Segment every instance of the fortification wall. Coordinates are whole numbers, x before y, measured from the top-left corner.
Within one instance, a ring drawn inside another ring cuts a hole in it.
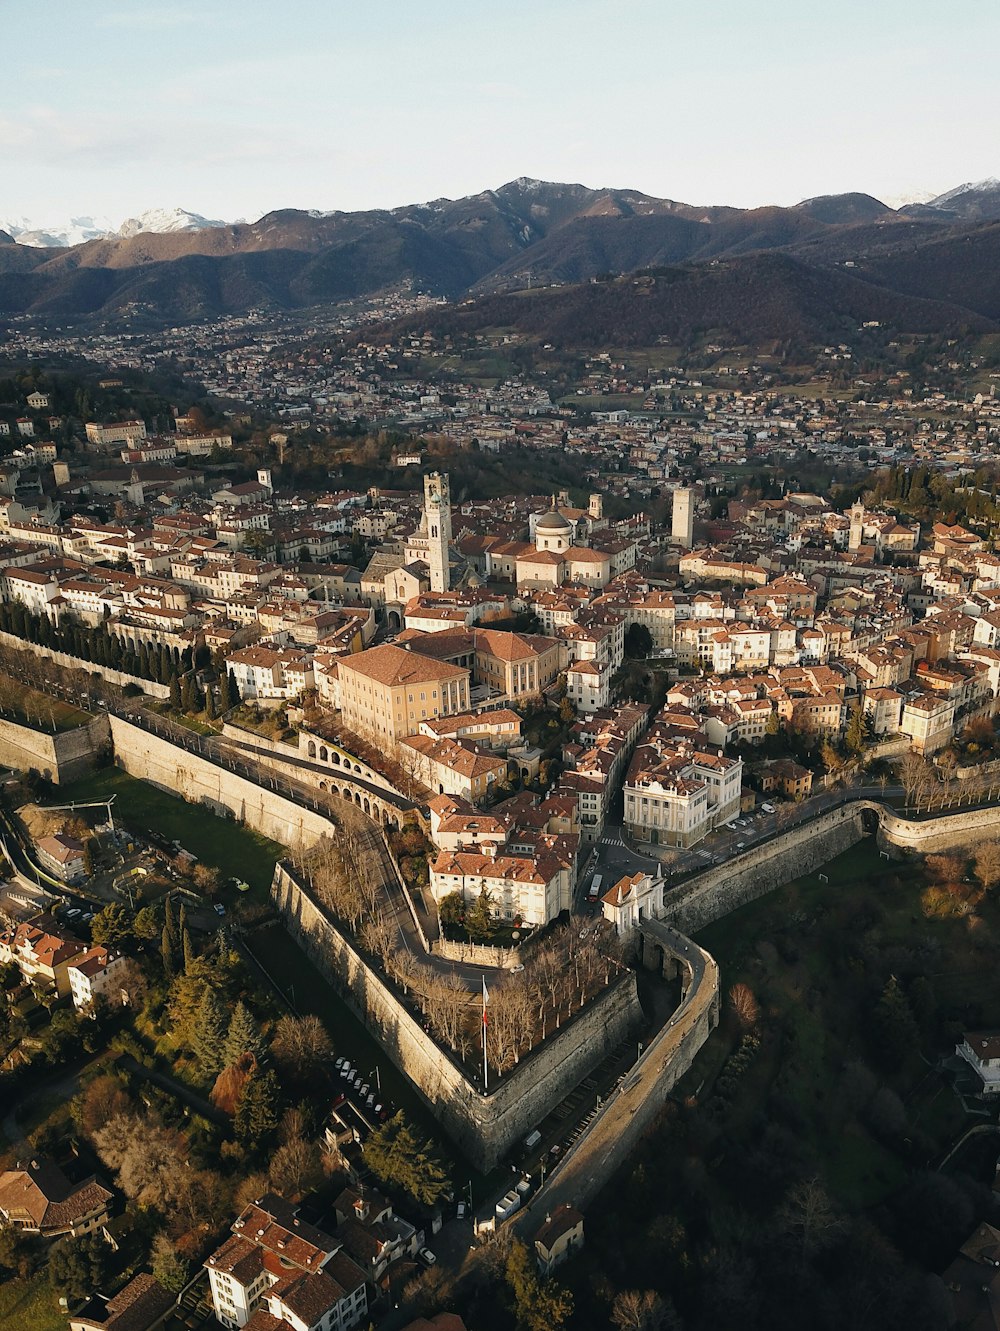
[[[830,811],[759,846],[748,849],[674,890],[668,890],[662,918],[684,933],[692,933],[787,882],[816,870],[831,859],[849,849],[867,835],[863,811],[879,807],[863,802],[857,802]]]
[[[41,732],[6,720],[0,720],[0,765],[23,771],[33,768],[55,784],[74,781],[82,776],[93,766],[97,753],[111,738],[106,716],[101,715],[72,730],[54,734]]]
[[[307,954],[379,1040],[400,1071],[409,1079],[456,1143],[482,1171],[492,1169],[508,1149],[527,1134],[641,1019],[634,972],[626,972],[603,996],[593,1002],[483,1094],[449,1055],[439,1048],[376,972],[370,967],[282,866],[278,865],[272,885],[272,897],[292,933]]]
[[[0,642],[17,650],[49,659],[61,666],[101,677],[106,681],[121,687],[134,683],[147,696],[163,699],[169,697],[169,686],[136,677],[121,671],[38,645],[30,643],[12,634],[0,631]]]
[[[879,843],[884,848],[892,847],[910,850],[923,854],[952,849],[962,849],[972,847],[986,840],[994,840],[1000,837],[1000,806],[990,806],[961,812],[940,814],[919,821],[906,819],[883,807],[879,809]]]
[[[129,774],[153,784],[187,801],[205,806],[221,816],[232,816],[269,838],[293,849],[308,848],[322,837],[335,835],[335,825],[327,818],[208,761],[112,714],[110,725],[117,763]]]

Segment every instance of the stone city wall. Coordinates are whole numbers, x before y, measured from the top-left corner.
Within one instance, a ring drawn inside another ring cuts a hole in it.
[[[879,807],[860,801],[830,811],[759,846],[748,849],[673,889],[668,889],[662,918],[689,935],[791,880],[815,871],[828,861],[852,847],[867,834],[863,811]]]
[[[284,797],[124,720],[113,714],[109,719],[117,764],[131,775],[151,783],[184,800],[205,806],[221,816],[231,816],[271,839],[293,849],[307,848],[324,836],[335,836],[335,826],[331,820]]]
[[[76,780],[92,768],[98,751],[110,741],[107,716],[99,715],[86,724],[67,731],[53,734],[43,732],[5,720],[0,720],[0,765],[26,771],[33,768],[56,785]]]
[[[0,642],[19,651],[46,658],[65,668],[82,671],[90,675],[98,675],[106,681],[123,688],[132,683],[148,696],[162,699],[169,698],[169,686],[136,677],[118,670],[28,642],[12,634],[0,631]]]
[[[294,938],[378,1040],[401,1072],[411,1081],[448,1133],[474,1164],[485,1172],[493,1168],[508,1149],[528,1134],[581,1079],[642,1020],[634,972],[628,972],[493,1085],[485,1096],[452,1058],[436,1044],[394,993],[294,880],[285,866],[277,865],[271,895]]]
[[[1000,806],[989,806],[960,812],[936,814],[920,820],[906,819],[885,808],[879,808],[879,843],[882,848],[894,847],[924,854],[953,849],[970,849],[982,841],[1000,838]]]

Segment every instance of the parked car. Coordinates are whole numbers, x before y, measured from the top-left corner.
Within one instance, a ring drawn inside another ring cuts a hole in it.
[[[767,803],[763,803],[761,806],[761,812],[768,814],[772,814],[776,812],[776,808],[773,804]]]
[[[418,1256],[429,1268],[437,1263],[437,1256],[427,1247],[424,1247],[419,1250]]]
[[[465,1219],[467,1212],[467,1203],[464,1201],[458,1201],[456,1215],[459,1220]]]

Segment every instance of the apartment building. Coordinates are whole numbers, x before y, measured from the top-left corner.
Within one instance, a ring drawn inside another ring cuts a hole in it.
[[[421,721],[468,711],[470,705],[468,669],[390,644],[383,644],[339,661],[338,668],[341,707],[344,723],[357,734],[373,737],[391,746],[404,737],[418,734]]]

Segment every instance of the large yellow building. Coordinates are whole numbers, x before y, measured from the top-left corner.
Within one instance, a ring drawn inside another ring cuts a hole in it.
[[[421,721],[456,714],[469,710],[469,670],[387,643],[341,660],[338,664],[342,716],[345,724],[357,733],[392,746],[401,739],[418,733]]]

